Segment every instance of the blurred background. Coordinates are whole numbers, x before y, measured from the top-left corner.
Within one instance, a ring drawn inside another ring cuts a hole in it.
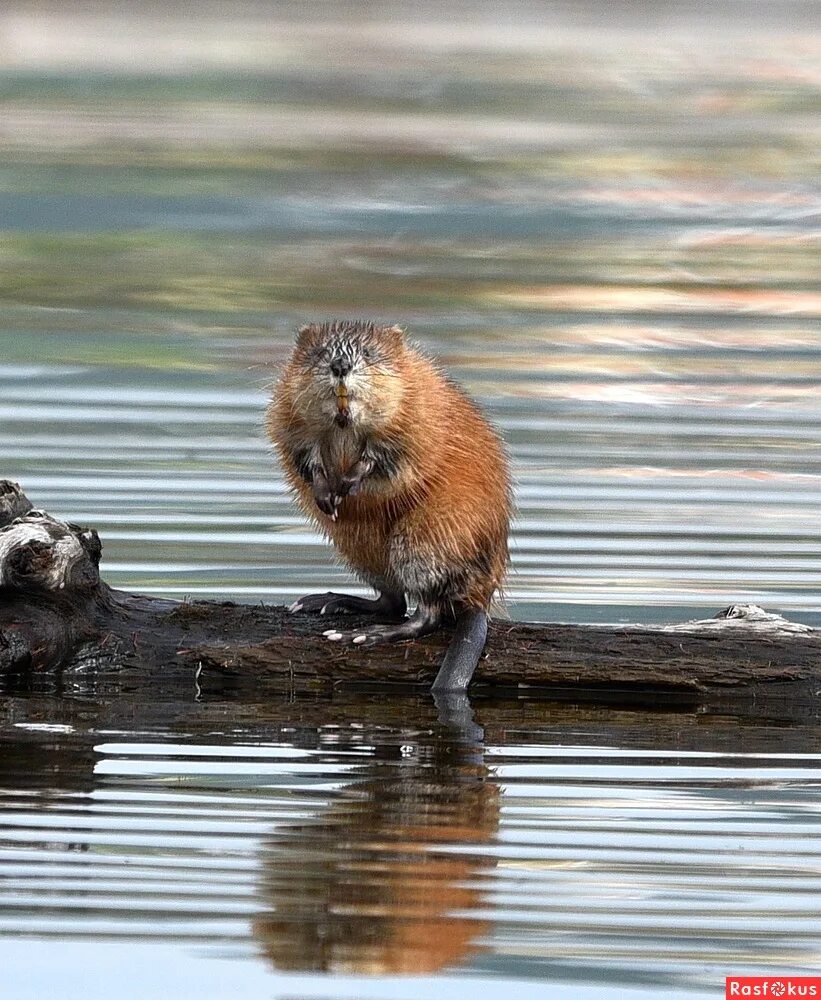
[[[35,505],[98,528],[104,541],[104,575],[113,585],[155,594],[279,601],[351,581],[291,506],[261,427],[268,387],[301,322],[354,316],[402,324],[483,402],[509,442],[519,488],[508,606],[515,617],[623,621],[694,617],[743,600],[821,623],[821,369],[819,215],[821,50],[817,3],[732,0],[703,3],[399,3],[387,2],[180,4],[167,2],[27,3],[8,0],[0,12],[0,474],[20,481]]]
[[[821,253],[821,22],[818,4],[777,0],[417,3],[106,2],[3,3],[0,9],[0,476],[19,480],[35,504],[100,530],[108,582],[150,594],[281,602],[310,591],[356,586],[291,506],[261,426],[269,385],[302,322],[342,316],[401,323],[482,401],[508,440],[519,490],[508,606],[513,616],[581,622],[699,618],[745,600],[821,626]],[[553,703],[542,698],[475,699],[482,742],[441,724],[430,699],[351,692],[293,700],[261,689],[218,693],[99,677],[91,665],[56,677],[34,671],[31,693],[7,681],[0,692],[0,953],[7,1000],[269,997],[381,1000],[714,999],[727,975],[819,973],[819,728],[814,704],[773,698],[713,706],[647,695],[652,712],[621,704]]]

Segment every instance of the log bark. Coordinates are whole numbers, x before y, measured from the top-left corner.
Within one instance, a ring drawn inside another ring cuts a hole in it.
[[[85,675],[136,680],[187,679],[200,690],[245,682],[285,692],[328,691],[346,685],[430,686],[450,637],[446,631],[420,641],[365,650],[329,644],[321,635],[323,628],[356,626],[364,621],[353,616],[290,615],[283,607],[219,602],[177,602],[130,594],[107,587],[98,574],[102,547],[96,532],[34,510],[18,485],[0,481],[0,675],[29,677],[58,672],[63,679]],[[821,632],[750,605],[735,605],[710,619],[665,626],[578,626],[494,621],[472,690],[487,687],[620,696],[757,697],[763,692],[815,698],[821,685]]]

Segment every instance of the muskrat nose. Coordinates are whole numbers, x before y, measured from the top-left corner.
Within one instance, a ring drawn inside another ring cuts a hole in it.
[[[330,369],[332,374],[338,378],[343,378],[351,371],[352,367],[351,363],[344,359],[338,358],[330,362]]]

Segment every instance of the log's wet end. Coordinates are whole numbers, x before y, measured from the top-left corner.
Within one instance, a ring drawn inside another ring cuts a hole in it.
[[[190,679],[200,691],[234,682],[246,682],[283,692],[329,692],[342,686],[431,687],[451,637],[448,630],[421,640],[365,650],[328,643],[321,634],[325,628],[356,626],[356,616],[291,615],[282,607],[221,602],[176,602],[112,590],[99,577],[101,545],[96,532],[35,511],[17,484],[0,482],[0,673],[17,672],[129,676],[158,683],[173,678]],[[621,692],[703,698],[753,697],[764,691],[794,692],[812,700],[821,686],[821,632],[750,605],[737,605],[705,620],[667,626],[580,626],[493,621],[472,690],[576,692],[607,699]]]

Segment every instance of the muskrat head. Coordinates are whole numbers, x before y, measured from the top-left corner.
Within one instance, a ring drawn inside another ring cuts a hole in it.
[[[307,325],[299,329],[293,363],[303,376],[304,389],[299,398],[299,408],[308,416],[344,428],[350,425],[373,429],[388,421],[395,412],[401,395],[401,381],[397,367],[405,350],[402,330],[396,326],[381,327],[374,324],[355,321],[336,321],[329,323]]]

